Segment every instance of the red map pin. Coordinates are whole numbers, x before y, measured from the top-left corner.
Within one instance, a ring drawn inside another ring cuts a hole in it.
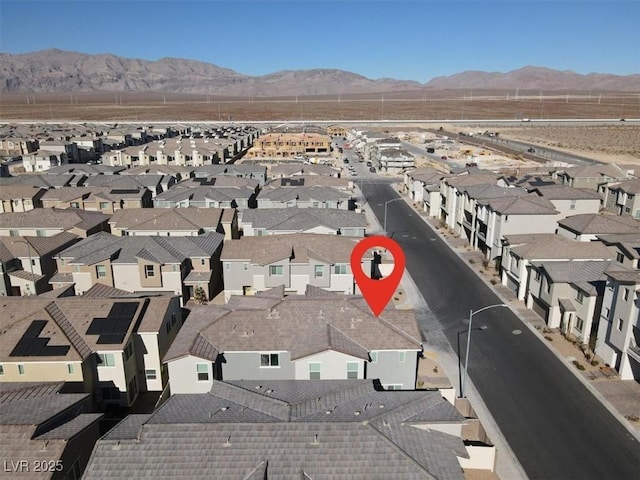
[[[405,258],[403,250],[398,243],[386,236],[375,236],[365,238],[358,243],[354,248],[351,254],[350,263],[355,280],[372,311],[375,316],[379,316],[389,302],[401,280],[405,267]],[[392,254],[394,262],[394,268],[391,274],[385,278],[375,279],[371,278],[363,271],[361,262],[362,258],[367,251],[376,247],[380,247],[387,250]]]

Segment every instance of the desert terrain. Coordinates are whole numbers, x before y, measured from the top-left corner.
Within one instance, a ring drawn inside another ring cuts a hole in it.
[[[447,129],[461,129],[476,128],[468,124],[452,125],[456,122],[485,119],[519,120],[526,118],[533,120],[548,119],[615,119],[619,124],[577,126],[530,123],[513,126],[500,125],[500,136],[573,152],[601,161],[623,163],[640,163],[640,126],[635,122],[618,120],[640,118],[640,99],[637,94],[622,92],[520,92],[517,97],[513,91],[501,90],[466,91],[458,90],[422,90],[364,94],[275,97],[225,97],[196,94],[174,94],[157,92],[10,93],[0,94],[0,122],[25,121],[125,122],[196,121],[210,122],[301,121],[415,120],[417,125],[422,120],[442,120]]]

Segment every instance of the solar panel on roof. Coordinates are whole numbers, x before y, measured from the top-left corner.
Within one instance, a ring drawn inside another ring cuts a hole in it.
[[[132,321],[139,306],[139,302],[115,302],[112,306],[106,318],[97,317],[93,318],[86,332],[87,335],[99,335],[97,342],[99,344],[118,344],[122,343],[128,331]]]
[[[33,320],[21,338],[16,344],[9,356],[17,356],[21,357],[32,356],[65,356],[69,350],[71,346],[49,346],[50,337],[38,337],[46,325],[48,320]]]
[[[137,189],[113,189],[109,192],[112,194],[135,194],[139,193],[139,190]]]

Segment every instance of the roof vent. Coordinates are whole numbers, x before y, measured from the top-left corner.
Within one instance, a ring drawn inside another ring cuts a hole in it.
[[[230,441],[231,437],[232,436],[228,436],[226,442],[222,446],[226,448],[231,447],[231,445],[232,445]]]
[[[358,410],[353,413],[357,416],[358,416],[362,413],[360,412],[362,411]]]
[[[311,444],[314,445],[319,445],[319,443],[320,443],[318,438],[318,434],[316,434],[315,433],[314,438]]]

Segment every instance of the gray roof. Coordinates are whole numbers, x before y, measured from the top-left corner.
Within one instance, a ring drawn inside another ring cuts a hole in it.
[[[599,214],[581,214],[565,218],[558,221],[559,226],[579,234],[619,234],[636,233],[640,232],[640,220],[627,216],[623,216]]]
[[[181,263],[187,258],[210,257],[215,253],[222,243],[224,235],[214,232],[209,232],[199,237],[126,236],[119,237],[103,232],[99,232],[62,251],[59,256],[66,259],[67,264],[91,265],[110,258],[113,264],[124,263],[138,263],[138,258],[161,264]]]
[[[314,200],[319,201],[343,201],[351,198],[351,194],[347,192],[341,191],[331,187],[315,186],[317,187],[283,187],[267,189],[260,192],[258,196],[258,201],[266,199],[279,202],[284,202],[296,200],[305,201],[310,201]]]
[[[557,234],[526,234],[524,235],[509,235],[505,237],[505,242],[511,246],[511,251],[515,254],[522,258],[530,260],[545,260],[549,259],[568,260],[611,260],[614,254],[604,245],[600,242],[579,242]]]
[[[486,205],[494,211],[504,215],[555,215],[559,213],[548,199],[531,194],[526,196],[516,196],[512,197],[484,199],[479,201],[480,204]]]
[[[603,283],[606,279],[605,272],[611,264],[611,261],[548,261],[536,265],[544,269],[554,283],[566,283],[571,284],[590,295],[598,295],[598,283],[601,289]]]
[[[99,213],[75,209],[37,208],[26,212],[13,212],[0,214],[0,228],[33,228],[40,229],[55,228],[63,230],[67,230],[75,227],[80,229],[87,230],[107,222],[110,216]]]
[[[514,197],[527,195],[527,191],[525,189],[517,187],[502,187],[492,184],[476,184],[478,185],[461,186],[458,191],[466,192],[469,197],[473,199],[481,200],[505,197]]]
[[[365,214],[346,210],[334,209],[311,209],[289,208],[275,208],[273,209],[255,209],[243,211],[242,224],[250,224],[254,228],[264,228],[269,230],[290,231],[304,231],[322,225],[338,230],[342,228],[359,228],[366,227],[368,223]]]
[[[600,198],[599,193],[591,189],[576,188],[566,185],[550,185],[548,186],[539,186],[534,188],[530,188],[529,191],[536,193],[550,200],[599,200]]]
[[[271,307],[265,308],[261,305],[237,308],[230,304],[222,306],[214,305],[194,306],[172,345],[162,361],[166,362],[188,355],[198,356],[194,351],[203,344],[195,344],[200,336],[205,339],[220,353],[227,351],[288,351],[298,358],[329,349],[359,358],[368,358],[368,351],[390,349],[421,350],[420,334],[414,312],[409,310],[385,310],[380,317],[375,317],[359,296],[342,296],[334,298],[319,298],[291,295],[277,302],[269,302]]]
[[[155,197],[154,202],[181,202],[188,200],[191,202],[204,202],[208,199],[220,202],[231,202],[235,200],[249,200],[255,193],[254,189],[250,188],[207,186],[200,186],[186,187],[177,185]]]
[[[254,475],[268,473],[270,478],[301,480],[303,471],[309,478],[396,479],[426,479],[460,480],[464,478],[457,457],[469,458],[461,438],[432,430],[413,428],[415,424],[449,423],[460,424],[465,420],[437,391],[378,391],[372,380],[338,381],[296,381],[235,382],[229,383],[215,382],[209,394],[174,395],[150,417],[140,416],[125,420],[99,442],[83,478],[92,479],[152,476],[202,478],[263,478]]]
[[[11,402],[3,403],[0,409],[0,425],[38,425],[58,414],[58,413],[86,400],[91,395],[87,394],[53,394],[49,395],[27,398],[25,398]]]

